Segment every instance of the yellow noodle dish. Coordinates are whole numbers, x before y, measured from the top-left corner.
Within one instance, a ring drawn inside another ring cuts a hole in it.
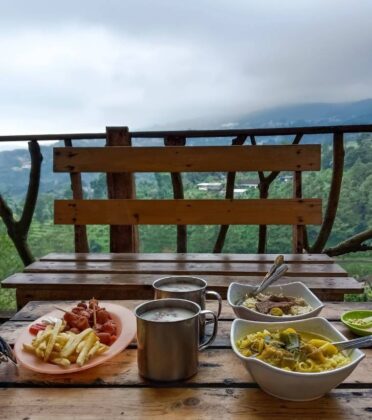
[[[253,356],[269,364],[279,368],[293,372],[311,373],[332,370],[346,365],[351,362],[350,358],[346,356],[327,340],[320,336],[308,333],[298,332],[292,328],[283,329],[271,332],[267,330],[250,334],[237,341],[237,347],[242,355],[249,357]]]

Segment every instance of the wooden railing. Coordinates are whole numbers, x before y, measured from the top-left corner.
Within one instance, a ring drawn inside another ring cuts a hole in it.
[[[18,141],[28,141],[32,164],[29,187],[21,220],[15,221],[11,209],[0,195],[0,215],[7,227],[9,235],[15,244],[25,264],[33,260],[27,245],[27,235],[35,205],[40,177],[41,155],[38,141],[63,140],[66,147],[73,147],[73,141],[96,139],[106,139],[106,144],[111,146],[120,145],[131,145],[132,139],[162,139],[165,146],[186,146],[189,138],[231,138],[231,146],[244,145],[249,141],[252,146],[257,144],[257,137],[293,136],[291,144],[299,144],[305,135],[333,134],[333,165],[329,196],[320,231],[314,243],[310,245],[307,239],[306,226],[302,227],[302,232],[297,229],[298,238],[296,242],[296,250],[317,253],[324,252],[326,243],[330,235],[335,219],[340,195],[344,163],[344,134],[372,133],[372,125],[361,125],[271,128],[247,129],[169,131],[141,131],[131,132],[125,127],[111,127],[104,133],[55,134],[31,135],[0,136],[0,142]],[[135,191],[132,174],[108,174],[107,181],[109,197],[133,198]],[[259,198],[268,199],[270,187],[279,174],[277,170],[266,173],[258,170],[259,184]],[[368,230],[340,244],[347,250],[362,250],[371,248],[363,243],[372,238],[372,230]],[[121,234],[111,235],[116,238],[132,237],[129,250],[136,251],[138,247],[138,240],[135,227],[112,226],[111,230]],[[75,226],[75,249],[79,252],[89,252],[88,241],[85,226]],[[80,172],[70,172],[74,200],[83,198]],[[180,199],[184,198],[182,178],[179,172],[172,172],[173,197]],[[180,224],[177,228],[177,252],[186,252],[186,227]],[[225,198],[234,199],[235,172],[229,171],[227,175]],[[213,252],[221,253],[229,226],[221,225]],[[267,234],[267,225],[259,225],[258,253],[266,252]],[[293,197],[301,198],[302,194],[301,172],[294,171]],[[111,243],[111,250],[122,249],[120,244]],[[330,250],[335,256],[339,252]]]

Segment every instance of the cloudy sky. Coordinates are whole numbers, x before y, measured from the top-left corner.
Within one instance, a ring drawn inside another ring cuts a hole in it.
[[[80,1],[0,0],[0,134],[79,132],[103,132],[106,125],[127,125],[132,129],[160,126],[177,127],[178,122],[198,118],[227,117],[244,114],[251,111],[283,104],[323,101],[331,102],[350,101],[372,97],[372,0],[255,0],[130,0]]]

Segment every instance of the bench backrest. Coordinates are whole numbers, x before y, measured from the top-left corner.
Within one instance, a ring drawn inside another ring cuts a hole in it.
[[[75,189],[72,200],[56,200],[54,218],[56,224],[67,224],[79,226],[102,224],[111,226],[111,252],[131,252],[139,250],[134,226],[142,224],[157,225],[173,224],[178,226],[178,251],[186,252],[186,225],[231,225],[235,224],[272,225],[294,225],[295,250],[301,253],[301,227],[307,224],[322,224],[322,205],[320,199],[301,199],[301,172],[320,170],[321,145],[293,145],[253,146],[240,145],[228,146],[175,146],[168,142],[166,147],[132,147],[129,133],[124,131],[124,136],[108,136],[107,147],[67,147],[54,149],[54,172],[69,172],[72,177],[83,172],[107,172],[108,200],[84,200],[81,193]],[[222,172],[233,173],[247,171],[294,171],[294,187],[292,199],[184,199],[180,173],[185,172]],[[172,176],[174,195],[175,199],[147,200],[136,200],[133,173],[137,172],[170,172]],[[79,187],[78,182],[72,182],[72,186]],[[172,144],[183,144],[179,140]]]

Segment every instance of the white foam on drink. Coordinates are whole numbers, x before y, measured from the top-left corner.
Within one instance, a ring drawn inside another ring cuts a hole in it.
[[[194,316],[196,314],[192,311],[187,309],[174,307],[165,307],[163,308],[153,309],[146,312],[140,315],[141,318],[145,320],[161,322],[173,322],[188,319]]]
[[[157,287],[161,290],[171,292],[182,292],[195,291],[201,289],[200,285],[185,281],[174,281],[176,282],[171,282],[160,285]]]

